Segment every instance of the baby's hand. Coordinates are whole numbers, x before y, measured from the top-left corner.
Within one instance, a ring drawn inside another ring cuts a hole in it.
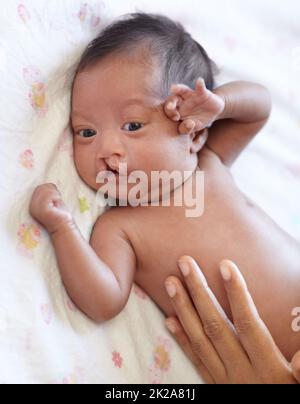
[[[33,194],[30,205],[30,213],[34,219],[40,223],[47,229],[50,234],[52,234],[65,227],[73,223],[73,219],[72,215],[63,201],[60,193],[57,188],[55,184],[44,184],[36,188]]]
[[[172,86],[170,95],[165,103],[164,109],[167,116],[171,119],[177,122],[182,121],[179,127],[179,134],[187,134],[200,131],[211,126],[224,111],[225,107],[225,103],[224,99],[207,89],[204,80],[200,78],[196,83],[196,89],[193,90],[187,86],[180,84]]]

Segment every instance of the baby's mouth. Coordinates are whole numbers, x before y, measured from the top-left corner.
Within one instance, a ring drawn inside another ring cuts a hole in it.
[[[129,174],[127,165],[122,164],[118,167],[115,165],[110,166],[109,164],[106,164],[106,167],[102,169],[102,170],[98,172],[98,176],[100,176],[100,178],[105,177],[103,178],[111,177],[115,176],[116,179],[123,178],[125,177],[128,178]]]
[[[118,171],[116,170],[110,169],[112,168],[107,167],[106,170],[102,171],[99,172],[97,178],[101,180],[112,177],[119,178],[120,175]]]
[[[119,173],[118,169],[116,169],[107,164],[106,166],[106,170],[105,168],[104,173],[105,171],[110,174],[107,175],[119,175]]]

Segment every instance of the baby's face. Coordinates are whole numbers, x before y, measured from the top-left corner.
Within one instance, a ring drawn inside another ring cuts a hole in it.
[[[175,170],[182,172],[187,171],[195,171],[197,164],[197,154],[191,152],[191,137],[187,135],[179,135],[177,130],[178,124],[169,119],[164,112],[164,101],[153,97],[147,92],[147,88],[154,88],[159,77],[146,66],[133,60],[118,56],[109,58],[79,74],[75,80],[72,97],[72,108],[71,115],[74,138],[74,155],[76,168],[80,176],[92,189],[97,190],[102,186],[95,181],[100,171],[117,170],[120,163],[126,163],[128,176],[135,170],[143,171],[148,177],[150,183],[152,171],[161,171],[165,170],[171,173]],[[134,185],[128,183],[128,193]],[[119,194],[116,199],[124,199]]]

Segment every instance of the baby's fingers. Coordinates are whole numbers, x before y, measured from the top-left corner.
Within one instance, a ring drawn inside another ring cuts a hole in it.
[[[191,134],[194,130],[195,126],[195,122],[193,120],[189,119],[187,119],[182,122],[179,127],[179,133],[183,135],[184,134]]]
[[[203,78],[199,78],[198,80],[197,78],[196,85],[196,91],[198,95],[201,95],[207,92],[209,90],[207,90],[205,82]]]
[[[182,134],[190,134],[193,132],[197,132],[204,129],[204,127],[203,123],[199,120],[186,119],[180,124],[179,129],[179,133]]]
[[[176,84],[171,86],[171,90],[172,94],[179,96],[184,100],[188,99],[189,98],[193,95],[194,95],[194,91],[189,87],[183,84]]]
[[[168,118],[172,119],[174,121],[178,122],[180,119],[180,114],[178,110],[182,102],[182,100],[179,96],[173,95],[171,95],[167,100],[165,103],[164,108],[164,110]]]

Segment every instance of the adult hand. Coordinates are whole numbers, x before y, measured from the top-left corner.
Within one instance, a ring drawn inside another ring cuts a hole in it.
[[[225,287],[230,304],[234,325],[229,320],[210,289],[204,276],[196,262],[190,257],[182,257],[178,263],[184,277],[187,291],[178,278],[170,276],[166,281],[166,287],[171,299],[177,317],[167,319],[166,324],[183,350],[196,367],[205,382],[213,384],[297,384],[300,380],[300,352],[296,355],[291,366],[282,355],[265,325],[259,315],[242,276],[236,265],[229,261],[223,261],[220,266]]]
[[[294,357],[292,361],[292,368],[293,374],[298,383],[300,384],[300,350]]]

